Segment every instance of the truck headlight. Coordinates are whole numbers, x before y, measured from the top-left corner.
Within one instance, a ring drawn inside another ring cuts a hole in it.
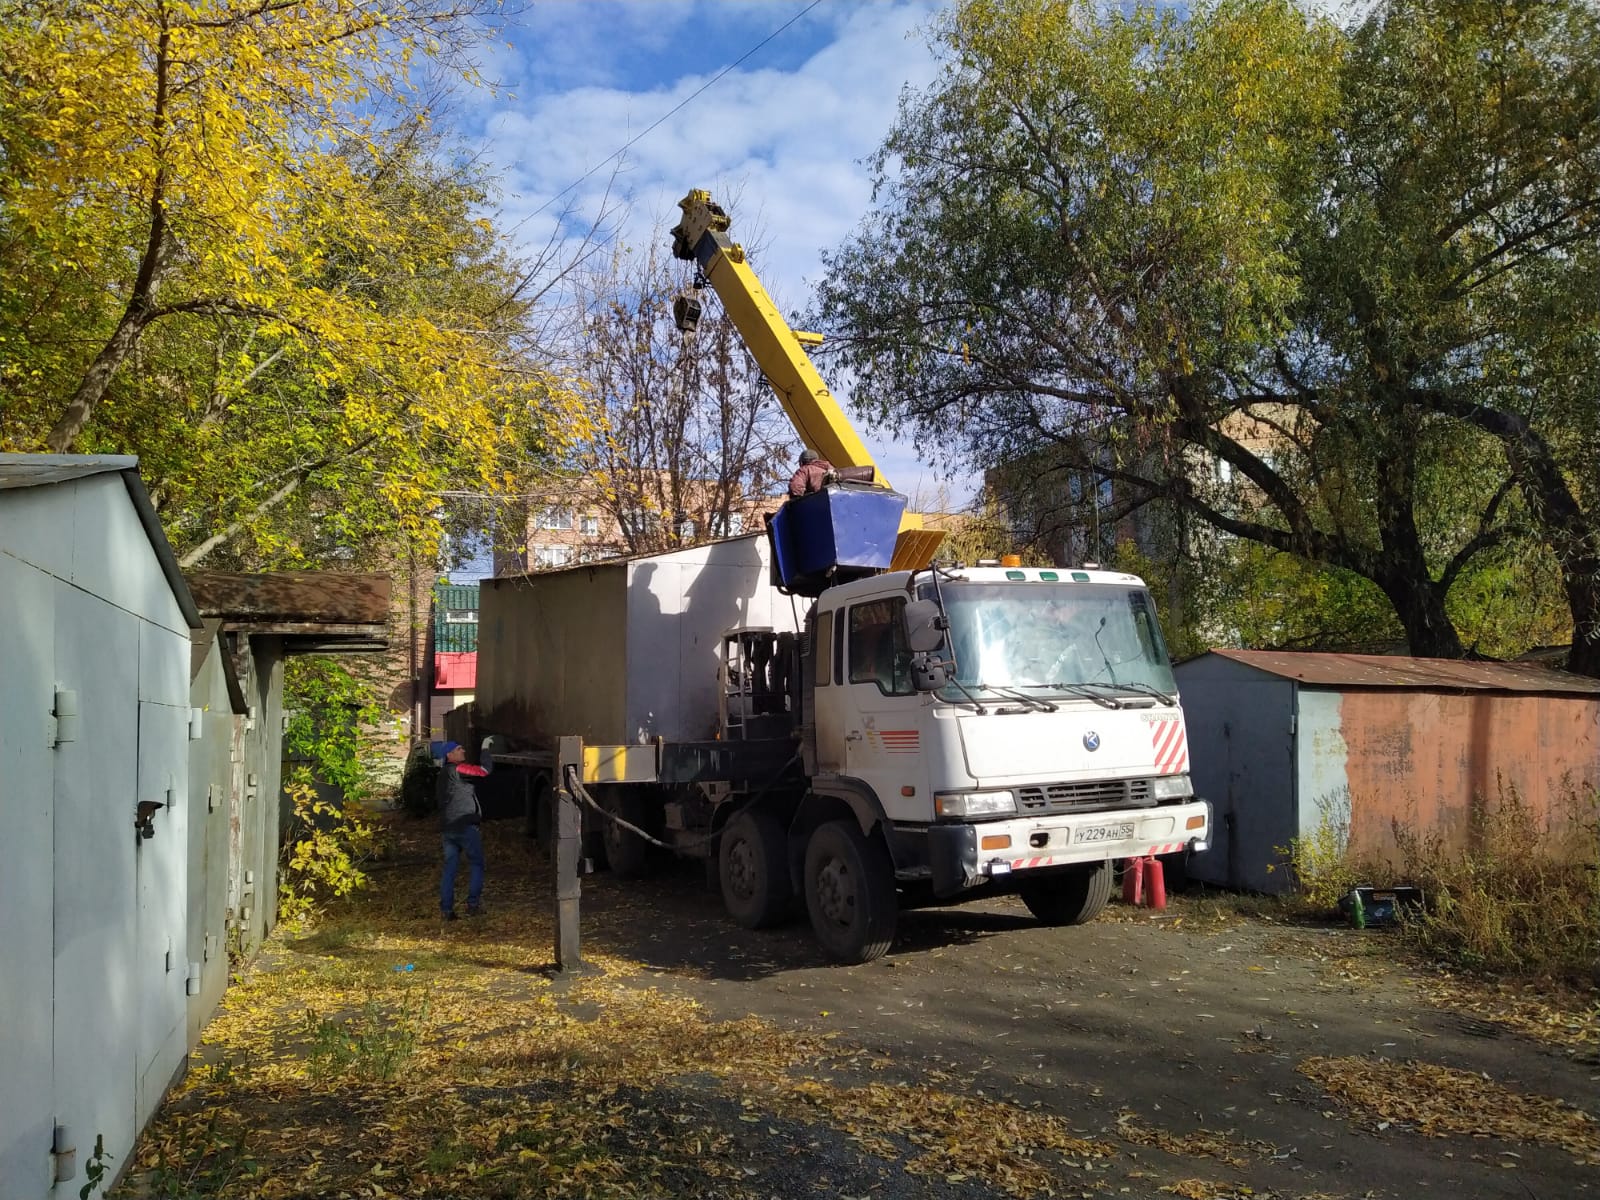
[[[1002,815],[1016,813],[1014,794],[1008,790],[995,791],[939,793],[935,795],[935,811],[938,816],[948,818],[968,818],[982,816]]]
[[[1188,773],[1156,778],[1153,782],[1153,797],[1159,801],[1191,797],[1194,793],[1192,783]]]

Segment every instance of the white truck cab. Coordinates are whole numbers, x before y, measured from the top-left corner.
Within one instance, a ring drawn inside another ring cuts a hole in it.
[[[1072,924],[1095,915],[1109,893],[1111,860],[1207,848],[1210,836],[1210,805],[1192,794],[1183,716],[1153,604],[1141,579],[1112,571],[987,567],[894,572],[831,588],[818,599],[812,622],[811,722],[816,747],[807,771],[814,791],[869,799],[878,808],[898,882],[927,881],[939,899],[992,883],[1020,892],[1040,916]]]

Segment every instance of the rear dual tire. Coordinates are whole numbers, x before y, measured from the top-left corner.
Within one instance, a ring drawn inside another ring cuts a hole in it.
[[[805,899],[814,933],[825,954],[839,962],[851,964],[870,962],[885,955],[894,937],[898,912],[893,865],[881,839],[865,836],[852,820],[834,820],[816,827],[807,844],[804,869]]]
[[[652,832],[652,808],[639,788],[619,785],[591,789],[600,793],[594,797],[606,815],[600,818],[601,838],[608,867],[613,874],[625,879],[640,878],[649,873],[652,862],[650,843],[617,823],[612,817],[618,817],[641,829]]]
[[[791,915],[795,898],[788,862],[788,834],[777,818],[764,811],[745,810],[731,818],[719,837],[718,860],[719,880],[726,910],[737,923],[746,928],[755,929],[779,924]]]

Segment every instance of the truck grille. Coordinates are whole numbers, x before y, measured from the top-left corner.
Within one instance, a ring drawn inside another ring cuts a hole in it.
[[[1096,781],[1019,788],[1017,793],[1021,810],[1025,812],[1062,811],[1081,809],[1148,806],[1153,803],[1151,780],[1146,779]]]

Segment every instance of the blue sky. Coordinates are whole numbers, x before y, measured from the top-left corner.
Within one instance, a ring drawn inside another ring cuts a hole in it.
[[[677,221],[676,202],[692,187],[704,187],[733,208],[735,237],[761,248],[752,263],[786,314],[805,308],[820,270],[820,252],[837,247],[870,208],[870,177],[865,161],[880,144],[894,117],[902,89],[931,83],[937,67],[925,32],[939,6],[931,0],[821,0],[535,0],[508,28],[482,68],[498,85],[467,96],[452,117],[500,176],[504,220],[530,252],[572,236],[610,209],[609,235],[640,248]],[[885,472],[897,487],[930,506],[941,480],[907,445],[893,443],[889,432],[862,430]],[[642,136],[615,165],[609,157],[793,18],[794,22],[659,127]],[[973,487],[964,476],[948,483],[956,499],[965,499]]]

